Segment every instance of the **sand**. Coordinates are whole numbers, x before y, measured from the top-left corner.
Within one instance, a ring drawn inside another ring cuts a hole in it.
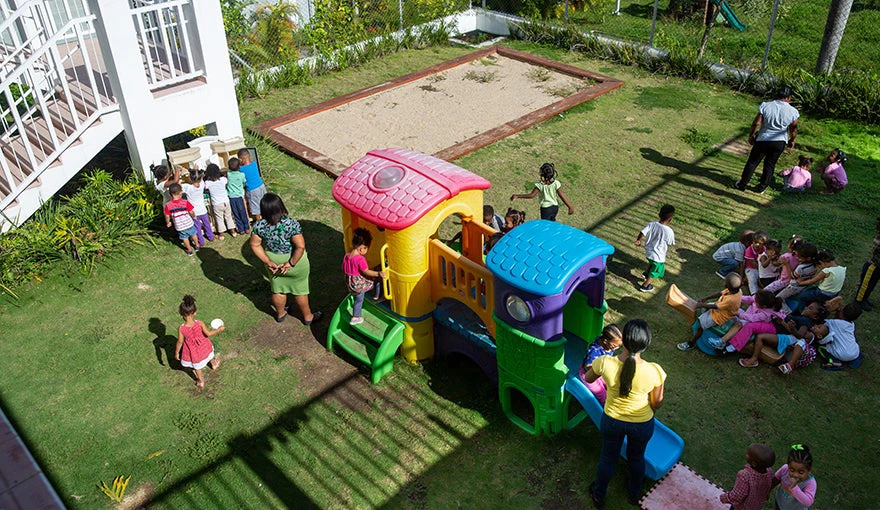
[[[347,166],[371,150],[392,147],[407,148],[428,154],[432,154],[560,100],[565,97],[597,83],[567,75],[548,68],[493,54],[485,57],[372,95],[275,128],[279,132]]]

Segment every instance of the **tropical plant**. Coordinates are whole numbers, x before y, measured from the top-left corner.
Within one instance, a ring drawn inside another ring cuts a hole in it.
[[[113,501],[117,503],[121,503],[123,499],[126,488],[131,478],[131,474],[123,480],[123,475],[119,475],[112,481],[112,487],[108,487],[102,480],[98,487],[103,494],[104,494]]]
[[[39,279],[51,264],[60,260],[67,260],[79,266],[84,273],[90,273],[94,268],[95,263],[118,247],[127,243],[153,242],[148,235],[150,224],[155,220],[157,196],[154,189],[142,182],[135,172],[123,181],[115,181],[107,171],[95,170],[81,177],[82,189],[68,198],[54,199],[45,205],[25,224],[0,236],[0,290],[12,295],[11,290],[29,280]]]

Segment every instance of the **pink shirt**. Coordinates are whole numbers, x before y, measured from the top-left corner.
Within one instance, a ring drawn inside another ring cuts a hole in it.
[[[844,186],[848,183],[847,176],[845,171],[841,163],[837,162],[831,164],[824,170],[824,175],[830,177],[838,184]]]
[[[788,252],[780,255],[780,259],[783,263],[783,265],[788,264],[789,271],[785,271],[783,270],[779,278],[780,280],[785,281],[790,281],[792,272],[795,270],[799,262],[796,256],[792,252]]]
[[[364,256],[358,254],[356,255],[345,254],[343,260],[343,264],[342,264],[344,273],[349,276],[357,276],[362,274],[361,271],[368,269],[368,265]]]
[[[781,172],[782,176],[787,177],[785,180],[785,184],[791,187],[797,188],[804,187],[811,188],[811,175],[809,171],[798,166],[794,166]]]
[[[746,322],[770,322],[773,316],[776,316],[782,319],[785,319],[785,313],[781,311],[776,311],[771,308],[759,308],[754,302],[754,296],[742,296],[742,305],[749,305],[747,309],[739,311],[739,319]]]
[[[748,269],[758,269],[757,256],[765,251],[765,248],[762,246],[760,251],[756,251],[753,245],[749,245],[746,249],[744,254],[745,268]]]
[[[815,479],[812,475],[806,480],[792,487],[790,479],[788,475],[789,471],[787,464],[783,464],[775,473],[775,478],[779,480],[780,486],[784,486],[791,489],[791,494],[790,496],[780,487],[777,492],[776,501],[780,507],[792,507],[793,500],[804,507],[808,508],[813,505],[817,489],[817,484]]]

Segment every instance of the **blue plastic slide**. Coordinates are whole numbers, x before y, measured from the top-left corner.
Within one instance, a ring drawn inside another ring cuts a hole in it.
[[[710,0],[713,4],[720,7],[720,13],[733,28],[739,31],[743,31],[748,27],[740,21],[729,4],[724,0]]]
[[[684,442],[681,437],[655,418],[655,429],[652,437],[648,444],[645,455],[646,465],[646,476],[657,481],[670,471],[678,461],[683,451]],[[584,341],[566,332],[567,341],[566,345],[565,362],[569,369],[564,389],[577,400],[598,428],[603,414],[603,407],[592,393],[578,377],[578,371],[586,345]],[[620,455],[626,457],[626,443],[625,441]],[[571,427],[580,420],[576,417],[570,423]]]

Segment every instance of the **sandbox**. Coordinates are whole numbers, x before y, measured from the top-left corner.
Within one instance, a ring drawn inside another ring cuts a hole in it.
[[[265,121],[256,127],[256,132],[270,139],[286,151],[335,177],[369,150],[388,147],[400,147],[414,150],[450,161],[504,138],[623,85],[622,81],[503,46],[493,46],[418,71],[381,84],[369,87]]]

